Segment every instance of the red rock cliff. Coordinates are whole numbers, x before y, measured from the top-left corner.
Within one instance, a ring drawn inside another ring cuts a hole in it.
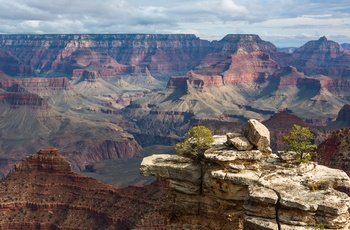
[[[37,154],[32,155],[16,166],[16,170],[0,182],[0,216],[1,214],[0,225],[1,229],[62,229],[133,229],[137,225],[139,230],[151,224],[155,229],[164,227],[164,221],[158,213],[159,199],[163,194],[162,183],[158,182],[142,188],[134,186],[122,189],[116,188],[91,178],[74,173],[70,170],[70,165],[61,155],[57,153],[57,149],[49,148],[40,150]],[[147,221],[143,221],[143,216],[147,217]]]
[[[87,67],[92,63],[99,63],[100,67],[109,67],[117,71],[132,71],[132,67],[136,66],[148,68],[152,75],[162,75],[183,74],[199,63],[199,60],[208,52],[216,48],[211,46],[209,41],[202,40],[193,35],[177,34],[164,35],[130,34],[117,34],[113,35],[0,35],[0,44],[3,50],[12,53],[18,60],[34,69],[39,70],[39,75],[54,76],[61,74],[72,76],[74,69],[79,69]]]

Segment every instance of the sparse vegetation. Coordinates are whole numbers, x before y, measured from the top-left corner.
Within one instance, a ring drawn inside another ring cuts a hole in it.
[[[325,229],[324,224],[318,223],[313,223],[307,227],[307,229],[320,230],[324,230]]]
[[[331,183],[328,181],[314,181],[310,182],[307,182],[306,185],[312,192],[314,192],[318,190],[322,190],[327,189],[330,187],[331,187]]]
[[[202,158],[205,151],[206,150],[211,146],[213,142],[213,138],[211,130],[204,126],[193,126],[188,132],[188,134],[189,138],[175,145],[175,151],[178,155],[190,158],[196,160],[198,160]]]
[[[308,129],[310,128],[300,126],[295,124],[292,129],[290,133],[290,135],[286,136],[283,137],[283,141],[288,145],[286,151],[294,151],[296,154],[296,158],[295,160],[300,163],[307,163],[311,160],[312,156],[316,154],[315,150],[317,147],[316,145],[312,144],[312,142],[315,138],[314,134]]]

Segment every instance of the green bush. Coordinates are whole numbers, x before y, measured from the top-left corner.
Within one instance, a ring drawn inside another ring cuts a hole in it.
[[[295,152],[297,157],[295,160],[300,163],[302,162],[307,163],[311,160],[312,155],[316,154],[315,150],[317,147],[316,145],[312,144],[312,142],[315,138],[314,134],[308,129],[310,128],[300,126],[295,124],[292,129],[289,136],[285,136],[284,135],[283,140],[288,146],[286,150],[287,151],[293,151]]]
[[[175,147],[175,151],[178,155],[190,158],[196,160],[198,160],[202,158],[204,154],[205,150],[207,150],[211,146],[213,142],[213,138],[211,130],[210,130],[204,126],[193,126],[188,132],[189,139],[182,141],[184,142],[177,143]]]

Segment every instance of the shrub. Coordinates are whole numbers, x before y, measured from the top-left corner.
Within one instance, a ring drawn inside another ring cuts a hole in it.
[[[213,138],[211,130],[210,130],[204,126],[193,126],[188,132],[189,139],[188,137],[188,139],[176,144],[175,149],[175,151],[178,155],[190,158],[196,160],[198,160],[202,158],[204,154],[205,150],[207,150],[211,146],[213,142]]]
[[[317,146],[311,143],[315,138],[314,134],[308,129],[310,128],[300,126],[295,124],[292,129],[289,136],[285,136],[284,135],[283,140],[288,146],[286,150],[287,151],[294,151],[296,154],[296,161],[300,163],[302,162],[307,163],[311,160],[312,155],[316,154],[315,150]]]

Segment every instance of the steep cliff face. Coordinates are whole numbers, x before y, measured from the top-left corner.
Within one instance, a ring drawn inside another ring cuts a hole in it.
[[[56,76],[62,74],[72,76],[74,69],[88,68],[101,71],[104,75],[126,73],[130,73],[137,70],[134,66],[143,67],[147,67],[151,74],[163,78],[175,74],[183,74],[199,63],[199,60],[208,52],[213,50],[209,41],[202,40],[193,35],[153,35],[141,34],[139,35],[118,34],[114,35],[0,35],[0,41],[1,49],[10,52],[23,63],[37,70],[39,75],[48,76]]]
[[[254,82],[260,82],[262,83],[266,81],[268,77],[274,74],[279,68],[278,64],[273,60],[272,60],[268,54],[260,52],[246,52],[241,49],[232,55],[231,63],[228,69],[223,73],[224,79],[225,84],[234,84]]]
[[[229,34],[219,41],[219,43],[224,44],[222,50],[230,53],[234,53],[235,52],[240,48],[244,49],[246,52],[250,52],[259,51],[267,53],[273,53],[277,51],[277,50],[276,46],[269,42],[265,41],[262,40],[258,35],[252,34]]]
[[[45,99],[34,93],[28,91],[26,88],[41,90],[48,87],[53,88],[57,88],[61,89],[67,85],[68,81],[65,82],[64,79],[39,79],[17,78],[11,78],[4,74],[0,76],[0,89],[3,89],[0,93],[0,101],[7,103],[14,108],[21,106],[29,106],[36,107],[42,109],[48,109],[49,105]]]
[[[19,61],[15,56],[11,55],[11,53],[7,52],[4,51],[0,49],[0,70],[4,72],[6,74],[12,76],[18,76],[16,77],[26,76],[32,74],[32,70],[31,70],[30,66],[27,66]]]
[[[350,108],[349,104],[345,104],[339,111],[337,116],[335,120],[331,123],[328,125],[334,129],[339,129],[343,127],[348,127],[350,124],[350,118],[349,116]]]
[[[44,109],[48,108],[48,103],[42,98],[35,94],[27,93],[18,93],[10,92],[6,92],[4,93],[0,93],[0,101],[3,101],[9,104],[15,108],[19,106],[32,106],[39,107],[42,109]]]
[[[345,122],[350,122],[350,105],[348,104],[346,105],[344,105],[341,110],[340,110],[336,119],[336,121],[340,122],[344,121]]]
[[[297,67],[302,71],[309,75],[312,74],[322,74],[328,76],[339,78],[348,78],[349,74],[349,70],[345,63],[349,61],[350,57],[349,56],[338,43],[329,40],[328,41],[326,37],[322,37],[318,40],[310,41],[301,47],[295,50],[292,55],[298,62]]]
[[[336,191],[337,187],[350,187],[350,179],[345,172],[312,163],[304,164],[296,164],[292,159],[288,159],[283,155],[270,154],[269,144],[270,137],[268,129],[256,120],[248,120],[244,134],[230,133],[225,136],[214,136],[215,140],[213,146],[205,151],[203,158],[199,163],[184,157],[162,154],[145,157],[139,169],[143,175],[154,175],[165,179],[169,182],[167,195],[162,202],[162,212],[166,218],[169,229],[244,229],[253,230],[264,229],[305,229],[315,227],[319,227],[335,229],[345,229],[349,227],[348,196],[344,193]]]
[[[304,120],[297,116],[288,112],[287,110],[283,110],[277,112],[267,120],[263,121],[263,124],[269,129],[271,137],[271,148],[276,151],[285,149],[285,145],[283,142],[283,137],[289,135],[289,133],[295,124],[300,126],[307,127],[310,125],[306,124]]]
[[[350,144],[349,146],[350,138],[350,128],[344,128],[333,132],[327,139],[318,146],[318,154],[317,158],[320,163],[326,165],[330,167],[341,169],[347,172],[348,175],[350,175]]]
[[[56,150],[48,147],[29,157],[15,167],[15,171],[0,181],[0,213],[1,217],[0,224],[1,229],[46,229],[141,229],[148,224],[155,227],[164,227],[164,219],[158,213],[158,200],[163,194],[162,184],[159,182],[142,188],[130,187],[119,189],[91,178],[80,175],[72,172],[70,165]],[[144,222],[143,218],[147,218]]]
[[[17,78],[4,77],[0,78],[0,85],[1,87],[9,90],[9,91],[13,91],[11,89],[15,87],[21,87],[23,92],[25,90],[34,91],[38,91],[46,89],[55,90],[64,89],[68,89],[70,88],[69,81],[68,79],[63,77],[59,78]]]
[[[217,47],[217,51],[212,52],[207,54],[201,61],[199,65],[195,67],[195,71],[200,74],[205,75],[216,75],[221,73],[227,70],[231,63],[231,55],[239,51],[239,53],[253,53],[258,52],[268,54],[272,53],[276,53],[277,49],[272,43],[265,41],[261,40],[259,36],[255,35],[246,35],[232,34],[226,36],[221,40],[212,42],[212,46]]]
[[[329,61],[334,58],[337,58],[343,55],[343,48],[337,43],[333,41],[329,41],[326,37],[322,36],[319,40],[315,40],[307,42],[307,43],[298,49],[297,49],[293,52],[293,56],[297,58],[298,59],[306,61],[309,60],[316,63],[318,61],[324,62]]]

